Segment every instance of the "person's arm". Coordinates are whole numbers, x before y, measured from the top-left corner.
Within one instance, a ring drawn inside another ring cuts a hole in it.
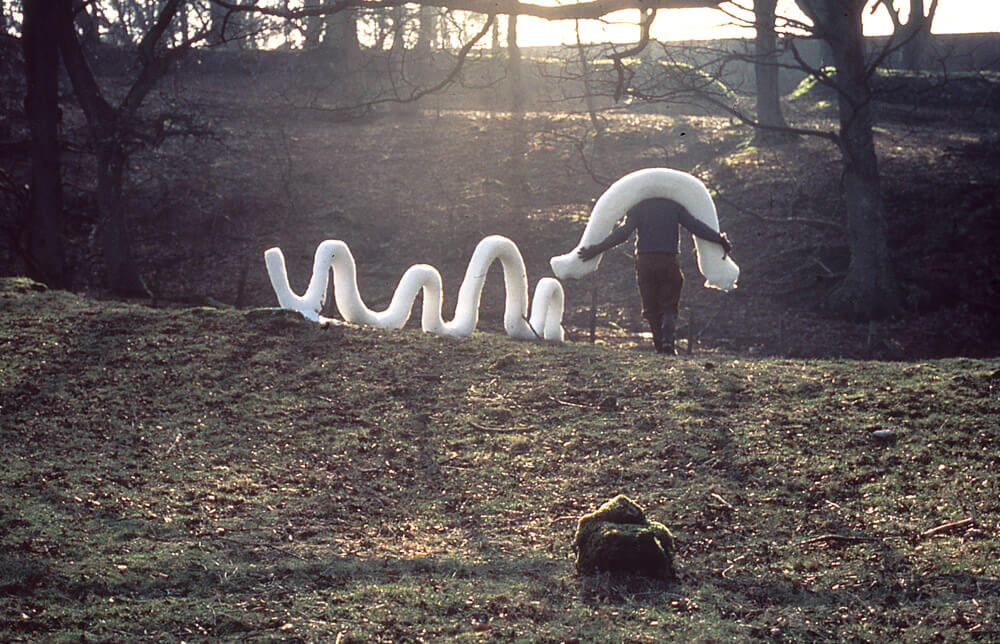
[[[690,232],[700,238],[722,245],[724,251],[727,255],[731,251],[732,245],[726,236],[714,230],[706,224],[693,216],[685,209],[681,209],[678,216],[678,221]]]
[[[614,229],[604,240],[593,245],[580,248],[578,254],[582,260],[586,261],[626,241],[637,226],[632,217],[626,217],[625,221]]]

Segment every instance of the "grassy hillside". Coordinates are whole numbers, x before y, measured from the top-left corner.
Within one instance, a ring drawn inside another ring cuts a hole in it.
[[[949,641],[1000,638],[1000,456],[997,421],[1000,361],[960,359],[917,363],[748,359],[720,353],[666,360],[640,348],[520,343],[489,332],[461,340],[364,328],[315,326],[275,312],[201,309],[159,310],[41,290],[25,280],[3,280],[0,291],[0,640],[146,640],[459,641],[870,640]],[[680,582],[669,586],[576,576],[570,548],[576,518],[618,492],[630,495],[677,534]],[[879,443],[872,431],[893,429],[897,440]]]

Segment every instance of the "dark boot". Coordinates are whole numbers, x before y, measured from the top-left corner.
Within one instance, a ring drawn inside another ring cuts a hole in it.
[[[654,347],[657,352],[661,351],[662,345],[662,325],[661,323],[648,320],[649,326],[651,330]]]
[[[668,355],[676,355],[675,344],[675,335],[677,319],[675,315],[668,313],[663,316],[661,331],[661,340],[658,352]]]

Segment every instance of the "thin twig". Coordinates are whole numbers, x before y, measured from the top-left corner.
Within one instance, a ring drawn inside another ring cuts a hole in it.
[[[550,395],[548,398],[553,401],[561,405],[566,406],[586,409],[590,407],[590,406],[561,400],[554,397]]]
[[[919,537],[924,538],[936,535],[941,533],[946,532],[971,525],[974,521],[972,517],[943,524],[927,530],[921,533]]]
[[[522,314],[521,316],[524,321],[532,332],[535,337],[538,341],[542,341],[543,337],[537,332],[531,324],[530,320],[526,315]]]
[[[700,331],[696,334],[695,339],[697,343],[701,342],[702,337],[707,330],[711,324],[718,316],[721,312],[721,309],[716,309],[706,323],[703,326]]]
[[[487,432],[496,433],[514,433],[528,431],[532,431],[536,429],[532,427],[525,427],[521,426],[508,428],[494,427],[482,425],[472,421],[468,421],[470,426],[476,429]]]
[[[834,534],[826,534],[815,537],[799,542],[799,545],[804,545],[821,542],[833,541],[850,543],[859,542],[873,542],[877,540],[870,537],[862,537]]]
[[[168,448],[164,454],[165,456],[170,455],[173,450],[178,446],[181,441],[183,437],[181,433],[178,433],[175,437],[174,441]]]
[[[718,195],[713,196],[717,202],[723,203],[742,213],[750,216],[765,223],[785,226],[789,224],[802,224],[822,226],[832,228],[839,231],[844,231],[844,225],[840,223],[819,218],[797,217],[784,217],[780,218],[768,217],[742,207],[734,201],[723,196]]]
[[[828,276],[835,276],[836,274],[829,268],[818,258],[814,256],[812,259],[815,264],[816,264],[826,272]]]
[[[841,506],[836,503],[833,502],[828,500],[824,500],[824,503],[834,508],[843,513],[846,513],[846,510]]]
[[[719,494],[713,492],[710,495],[721,503],[730,510],[734,511],[736,509]]]
[[[471,469],[475,469],[476,466],[472,464],[462,463],[454,464],[450,464],[449,462],[439,463],[439,467],[443,468],[458,469],[464,469],[468,470]]]

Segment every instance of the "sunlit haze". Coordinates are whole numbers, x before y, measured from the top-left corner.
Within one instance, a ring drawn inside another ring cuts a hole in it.
[[[713,9],[678,9],[659,11],[652,28],[652,36],[658,40],[677,40],[752,37],[752,31],[745,25],[738,25],[734,19],[721,11]],[[1000,2],[992,0],[940,0],[932,31],[940,34],[955,33],[1000,32]],[[610,15],[605,21],[580,21],[580,37],[583,42],[634,42],[638,36],[635,11],[625,11]],[[518,22],[519,44],[526,47],[552,45],[577,42],[573,21],[564,21],[557,27],[545,20],[523,17]],[[873,16],[868,9],[865,13],[865,30],[867,35],[883,35],[891,32],[892,24],[885,10],[880,8]],[[805,19],[792,0],[779,0],[778,15],[798,20]],[[750,15],[730,2],[723,6],[733,15],[746,17]],[[743,0],[737,4],[752,7],[752,0]]]

